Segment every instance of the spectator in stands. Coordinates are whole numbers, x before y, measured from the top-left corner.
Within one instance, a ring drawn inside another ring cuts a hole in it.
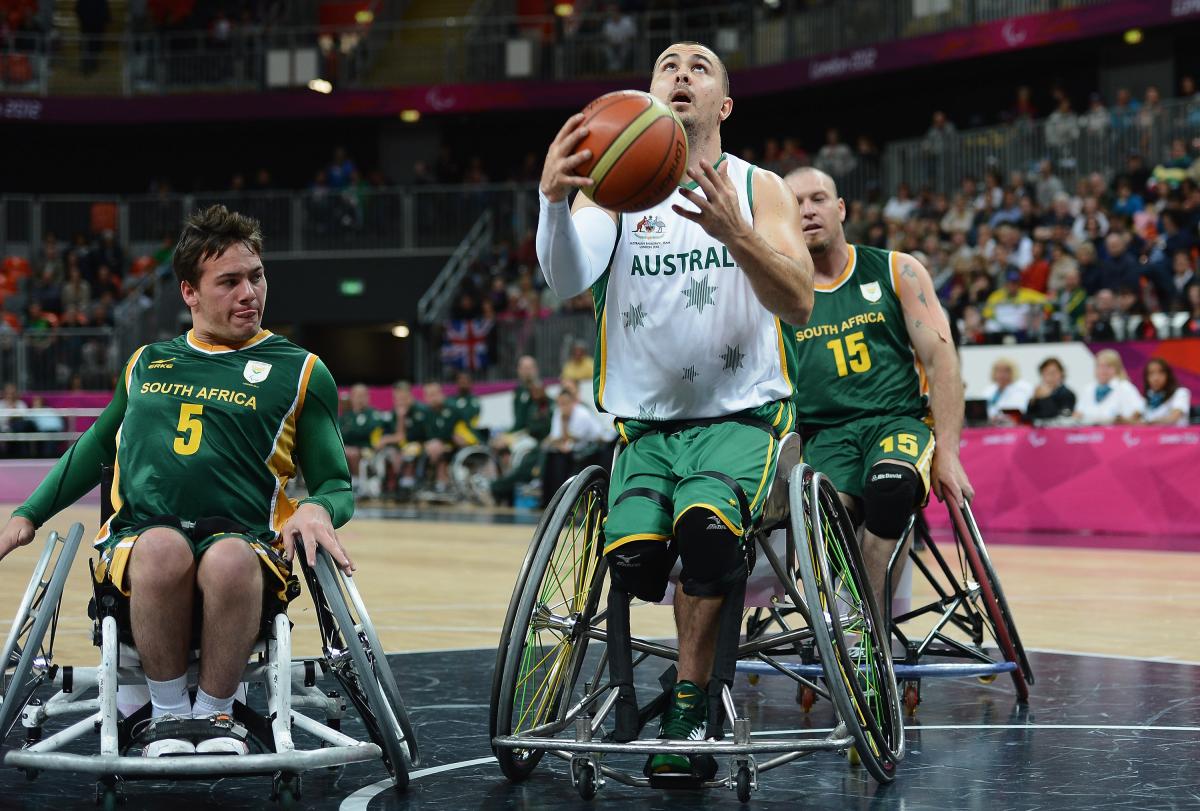
[[[43,240],[41,250],[34,262],[34,270],[36,275],[49,268],[54,274],[55,278],[61,280],[64,275],[63,247],[58,240],[54,232],[47,232]]]
[[[124,274],[126,267],[124,250],[117,241],[115,232],[111,229],[104,229],[92,251],[92,262],[95,267],[106,266],[118,277]]]
[[[1181,335],[1191,337],[1200,336],[1200,284],[1189,286],[1186,290],[1187,304],[1186,311],[1189,316],[1181,329]]]
[[[44,312],[56,314],[62,311],[62,289],[55,276],[53,268],[45,268],[38,277],[34,279],[29,294],[31,302],[36,302]]]
[[[3,385],[3,395],[0,399],[0,440],[4,434],[26,432],[29,428],[26,418],[28,406],[18,395],[18,391],[15,383],[8,382]],[[7,458],[12,458],[25,455],[23,451],[23,443],[17,442],[0,442],[0,456]]]
[[[1023,270],[1034,260],[1033,249],[1033,241],[1014,224],[1004,224],[997,228],[996,235],[999,242],[1008,252],[1010,261],[1018,268]]]
[[[361,383],[351,387],[347,408],[342,414],[339,421],[348,466],[356,491],[362,484],[360,475],[363,471],[363,463],[377,445],[382,434],[382,429],[378,414],[369,404],[369,389]]]
[[[352,174],[358,170],[355,163],[351,160],[343,146],[338,146],[334,149],[331,161],[325,171],[325,179],[330,189],[337,191],[350,185]]]
[[[1119,132],[1130,127],[1135,123],[1137,112],[1140,105],[1132,96],[1128,89],[1122,87],[1117,90],[1115,101],[1111,110],[1113,129]]]
[[[1080,117],[1079,122],[1082,126],[1084,131],[1090,138],[1099,139],[1107,135],[1112,123],[1111,115],[1104,106],[1100,93],[1094,92],[1089,95],[1089,106],[1087,111]]]
[[[1119,187],[1122,182],[1127,182],[1132,190],[1139,193],[1146,189],[1147,183],[1151,175],[1150,170],[1146,168],[1142,155],[1135,151],[1128,155],[1125,169],[1115,179],[1114,188]]]
[[[1120,335],[1126,340],[1153,340],[1157,338],[1157,330],[1149,316],[1146,306],[1136,291],[1130,288],[1125,288],[1118,291],[1116,298],[1117,307],[1116,316],[1121,325]]]
[[[977,306],[969,305],[963,311],[962,324],[960,328],[961,340],[963,345],[981,345],[987,342],[983,319]]]
[[[1052,162],[1048,159],[1040,161],[1038,179],[1036,185],[1036,203],[1043,208],[1049,208],[1058,195],[1065,194],[1066,189],[1062,181],[1054,174]]]
[[[32,398],[30,407],[26,413],[25,418],[30,430],[40,433],[60,433],[66,430],[64,418],[55,410],[46,406],[44,397],[35,394]],[[38,442],[31,446],[33,453],[30,455],[40,458],[57,458],[60,454],[60,449],[64,443],[60,440],[47,440]]]
[[[1048,357],[1039,364],[1040,381],[1027,405],[1026,416],[1030,421],[1044,422],[1071,417],[1075,409],[1076,396],[1065,384],[1065,371],[1061,362],[1056,357]]]
[[[1083,424],[1094,425],[1125,424],[1138,422],[1145,409],[1143,398],[1136,388],[1129,380],[1121,357],[1115,350],[1105,349],[1096,354],[1095,371],[1095,384],[1084,387],[1078,398],[1074,417]]]
[[[1037,111],[1032,102],[1032,92],[1029,86],[1023,85],[1017,88],[1014,104],[1001,118],[1007,123],[1024,124],[1031,123],[1037,116]]]
[[[592,356],[588,351],[588,347],[585,341],[574,341],[570,356],[562,368],[560,376],[563,382],[567,382],[590,385],[593,378],[594,369]]]
[[[991,372],[992,383],[985,389],[983,396],[987,400],[989,421],[997,425],[1009,425],[1020,421],[1020,415],[1024,414],[1033,393],[1033,386],[1018,377],[1019,373],[1015,363],[1007,358],[999,358],[993,364]]]
[[[988,332],[1013,335],[1020,341],[1033,340],[1039,333],[1043,319],[1048,307],[1048,299],[1043,293],[1021,286],[1021,271],[1015,267],[1010,266],[1004,276],[1004,286],[990,294],[982,311]]]
[[[1072,230],[1072,237],[1076,245],[1080,244],[1086,241],[1094,241],[1102,239],[1109,231],[1109,222],[1107,216],[1100,208],[1099,200],[1095,195],[1083,198],[1081,210],[1075,221]]]
[[[542,503],[544,508],[554,493],[564,481],[590,463],[606,464],[604,443],[608,440],[610,433],[591,410],[579,404],[578,391],[574,383],[564,382],[556,399],[557,407],[553,417],[551,431],[544,443],[546,453],[543,468]]]
[[[1143,102],[1136,115],[1137,124],[1142,133],[1143,149],[1145,149],[1152,132],[1160,125],[1163,117],[1163,112],[1160,93],[1156,86],[1151,85],[1146,88]]]
[[[1090,299],[1086,302],[1082,335],[1083,339],[1090,342],[1109,342],[1116,340],[1116,334],[1112,322],[1115,311],[1115,297],[1110,289],[1101,289]]]
[[[1179,386],[1172,368],[1165,360],[1156,357],[1149,360],[1143,370],[1143,379],[1146,407],[1143,419],[1146,424],[1185,426],[1189,423],[1190,407],[1190,391],[1185,387]]]
[[[1022,287],[1034,290],[1043,293],[1047,293],[1050,271],[1050,265],[1046,243],[1041,241],[1034,241],[1032,245],[1032,260],[1021,272],[1020,283]]]
[[[1079,264],[1077,260],[1067,249],[1063,242],[1055,241],[1049,243],[1049,255],[1050,271],[1047,283],[1047,293],[1054,296],[1064,287],[1067,274],[1072,271],[1078,277]]]
[[[1111,208],[1118,213],[1130,216],[1143,210],[1145,206],[1145,202],[1142,196],[1133,192],[1132,186],[1128,180],[1123,180],[1118,183],[1116,198]]]
[[[950,208],[942,217],[939,225],[942,232],[948,236],[957,233],[967,234],[972,228],[974,223],[974,213],[971,208],[966,197],[961,193],[955,195]]]
[[[1068,268],[1063,275],[1061,287],[1054,293],[1054,305],[1058,326],[1058,338],[1063,339],[1075,339],[1083,333],[1087,299],[1087,292],[1081,287],[1080,273],[1077,268]]]
[[[849,174],[855,169],[856,161],[853,153],[848,146],[840,141],[839,131],[835,128],[828,128],[826,134],[826,142],[818,152],[814,161],[814,166],[819,169],[836,178],[842,178]]]
[[[1093,281],[1094,287],[1090,284],[1085,275],[1085,285],[1093,292],[1103,289],[1118,290],[1125,288],[1137,288],[1139,284],[1141,269],[1136,256],[1128,249],[1129,241],[1127,235],[1114,231],[1105,236],[1104,245],[1107,256],[1098,263],[1098,277]]]
[[[899,184],[895,195],[889,199],[882,212],[885,221],[895,223],[901,223],[909,219],[917,209],[918,201],[912,198],[910,186],[902,180]]]
[[[1169,309],[1175,311],[1183,311],[1187,309],[1188,298],[1191,288],[1200,286],[1200,282],[1197,278],[1191,256],[1188,251],[1180,249],[1175,251],[1172,255],[1172,281],[1173,295],[1168,304]]]
[[[623,11],[617,3],[610,3],[607,8],[607,16],[601,30],[601,35],[604,42],[607,68],[610,73],[617,73],[629,70],[633,44],[637,37],[637,28],[633,17]]]
[[[1073,112],[1069,98],[1065,94],[1060,96],[1056,110],[1047,119],[1044,126],[1046,144],[1055,151],[1060,158],[1069,156],[1073,151],[1080,134],[1080,124],[1079,119]]]

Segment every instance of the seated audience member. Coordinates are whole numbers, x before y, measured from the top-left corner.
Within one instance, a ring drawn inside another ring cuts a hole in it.
[[[42,433],[60,433],[66,430],[65,420],[55,409],[47,407],[44,398],[39,395],[34,395],[26,417],[34,431]],[[62,440],[48,440],[37,443],[37,456],[41,458],[56,458],[60,455],[59,450],[63,445]]]
[[[1050,302],[1045,294],[1021,285],[1021,271],[1010,265],[1004,272],[1005,285],[989,295],[982,311],[989,332],[1009,333],[1017,336],[1019,340],[1028,340],[1037,335]]]
[[[1180,386],[1170,365],[1162,358],[1151,358],[1143,369],[1143,377],[1146,406],[1143,419],[1146,424],[1185,426],[1189,423],[1190,405],[1190,391],[1185,387]]]
[[[573,344],[571,355],[563,367],[560,376],[562,382],[585,383],[590,384],[594,373],[594,364],[592,355],[588,351],[588,345],[582,341],[577,341]]]
[[[1097,353],[1095,367],[1095,383],[1083,388],[1077,400],[1075,418],[1084,424],[1093,425],[1126,424],[1138,422],[1145,409],[1143,398],[1134,385],[1129,381],[1121,357],[1115,350],[1107,349]]]
[[[1032,421],[1048,421],[1071,416],[1075,409],[1076,395],[1064,384],[1065,370],[1057,358],[1051,357],[1042,361],[1039,367],[1041,381],[1034,391],[1026,412],[1027,417]]]
[[[1008,358],[1000,358],[995,361],[992,367],[991,377],[993,382],[984,390],[984,397],[988,403],[988,417],[993,424],[1008,425],[1019,421],[1005,412],[1017,412],[1023,414],[1026,410],[1034,389],[1028,382],[1018,379],[1018,371],[1016,365]]]
[[[574,473],[591,463],[607,464],[606,453],[606,444],[612,437],[612,433],[594,412],[579,403],[577,388],[573,382],[564,381],[557,397],[557,409],[553,415],[551,431],[544,444],[546,452],[543,468],[543,482],[542,499],[544,508],[559,486]]]

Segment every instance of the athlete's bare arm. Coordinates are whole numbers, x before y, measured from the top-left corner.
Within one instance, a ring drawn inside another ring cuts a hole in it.
[[[711,236],[725,244],[746,275],[756,295],[765,308],[789,324],[802,325],[806,323],[813,307],[813,263],[801,234],[795,227],[800,218],[799,208],[795,198],[776,174],[758,169],[753,174],[754,223],[749,223],[741,214],[737,192],[727,173],[728,162],[717,169],[702,159],[699,169],[688,169],[689,176],[698,183],[704,195],[683,188],[679,192],[700,210],[695,212],[673,204],[673,210],[681,216],[698,223]]]
[[[934,290],[929,272],[913,257],[902,253],[896,255],[896,268],[898,272],[898,289],[910,341],[929,378],[931,406],[936,442],[934,457],[935,493],[942,499],[951,498],[959,505],[974,498],[974,491],[959,459],[959,448],[964,409],[964,398],[957,354],[946,317]]]

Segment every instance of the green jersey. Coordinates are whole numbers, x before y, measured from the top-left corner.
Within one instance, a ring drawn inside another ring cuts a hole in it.
[[[512,431],[516,432],[526,430],[528,426],[532,396],[527,386],[519,383],[513,393],[513,403],[514,421]]]
[[[460,392],[450,401],[459,414],[461,420],[470,428],[474,428],[478,426],[481,407],[479,400],[473,394]]]
[[[456,427],[462,420],[458,410],[449,402],[445,402],[439,408],[433,408],[427,404],[423,406],[425,412],[424,425],[424,439],[436,439],[448,442],[453,441]]]
[[[421,441],[424,437],[422,433],[424,426],[424,408],[418,403],[414,403],[405,413],[403,426],[399,426],[396,410],[378,413],[379,423],[383,434],[391,435],[403,432],[405,442]]]
[[[925,372],[909,340],[897,286],[899,282],[898,254],[870,247],[851,245],[847,268],[833,284],[816,286],[813,310],[807,325],[796,329],[799,357],[799,384],[795,397],[798,425],[809,430],[842,424],[866,416],[909,416],[924,420],[928,410],[928,388]]]
[[[343,525],[354,511],[346,460],[336,423],[337,393],[332,375],[314,354],[264,330],[237,348],[203,344],[191,334],[140,348],[130,357],[110,404],[81,438],[73,444],[26,502],[14,512],[39,526],[98,484],[102,465],[113,465],[114,479],[109,497],[116,513],[100,530],[97,546],[157,516],[170,515],[186,521],[215,517],[235,520],[257,536],[278,532],[297,507],[285,494],[285,486],[302,465],[310,495],[300,503],[318,503],[329,513],[335,527]]]
[[[383,432],[383,421],[380,414],[373,409],[369,407],[361,411],[354,411],[348,410],[342,414],[339,420],[339,426],[344,444],[349,447],[369,448],[374,446]]]

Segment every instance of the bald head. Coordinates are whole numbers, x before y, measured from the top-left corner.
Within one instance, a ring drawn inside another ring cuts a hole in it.
[[[845,239],[842,227],[845,217],[845,203],[838,197],[836,183],[829,174],[811,167],[803,167],[788,174],[784,181],[796,198],[801,212],[801,225],[804,238],[810,253],[814,258],[824,255],[837,248]]]
[[[831,175],[814,167],[808,166],[798,168],[789,173],[784,179],[790,190],[799,198],[802,191],[809,193],[814,184],[824,189],[832,197],[836,199],[838,195],[836,182]]]

